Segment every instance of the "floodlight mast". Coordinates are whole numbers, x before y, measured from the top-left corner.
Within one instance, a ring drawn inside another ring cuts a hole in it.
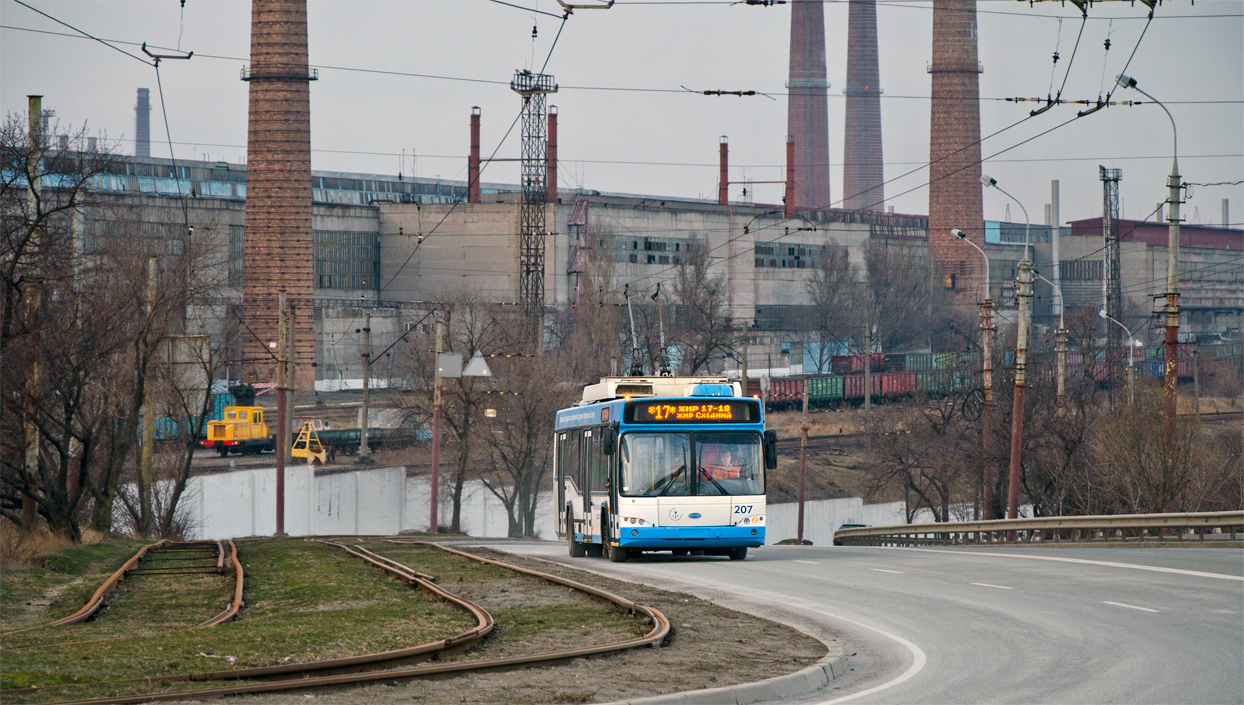
[[[963,230],[955,228],[950,231],[953,236],[970,244],[980,252],[985,264],[985,287],[984,296],[980,304],[980,328],[982,332],[982,375],[983,397],[982,426],[982,446],[984,462],[979,479],[980,486],[978,492],[983,510],[983,518],[978,511],[976,518],[994,519],[994,484],[992,453],[993,403],[992,362],[992,333],[995,329],[992,322],[992,306],[990,282],[990,265],[988,257],[980,246],[971,241]]]

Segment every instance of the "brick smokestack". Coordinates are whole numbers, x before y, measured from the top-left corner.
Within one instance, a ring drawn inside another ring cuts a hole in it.
[[[980,148],[979,73],[975,0],[934,0],[933,7],[931,122],[930,126],[929,247],[943,277],[956,277],[955,289],[973,293],[983,274],[983,263],[976,249],[950,235],[951,228],[961,228],[977,245],[984,246]]]
[[[848,48],[845,117],[843,207],[848,209],[884,211],[883,156],[881,121],[878,48],[876,17],[876,0],[850,0],[848,14]]]
[[[135,109],[136,126],[135,131],[135,157],[150,157],[150,105],[148,88],[138,88]]]
[[[308,69],[306,0],[253,0],[251,11],[251,65],[243,70],[243,79],[249,81],[249,114],[243,319],[251,332],[243,332],[245,368],[256,382],[276,381],[275,366],[267,345],[278,339],[278,291],[283,289],[296,310],[297,389],[312,390],[315,380],[314,357],[310,135],[309,112],[309,81],[315,77]]]
[[[719,192],[718,194],[719,204],[724,205],[728,205],[728,141],[727,137],[723,135],[720,140],[719,153]]]
[[[557,176],[557,119],[558,115],[557,106],[549,106],[548,115],[547,150],[547,203],[556,204],[558,191]]]
[[[481,115],[479,106],[474,106],[472,110],[470,120],[470,149],[468,161],[468,203],[480,203],[480,167],[481,163],[480,150],[480,127]]]
[[[821,0],[795,0],[792,4],[788,90],[788,135],[793,137],[796,145],[795,208],[822,208],[831,206],[829,171],[828,119],[828,88],[825,51],[825,28],[823,4]]]
[[[784,213],[786,217],[793,217],[795,214],[795,208],[794,204],[795,196],[795,148],[793,137],[788,135],[786,145],[786,168],[784,202]]]

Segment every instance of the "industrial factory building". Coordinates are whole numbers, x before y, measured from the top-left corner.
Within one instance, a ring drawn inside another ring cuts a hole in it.
[[[628,282],[636,295],[650,295],[659,281],[669,286],[689,251],[706,249],[711,273],[725,278],[732,318],[751,327],[751,368],[799,366],[801,343],[809,338],[801,313],[809,304],[806,282],[821,250],[830,245],[845,246],[861,272],[869,242],[903,248],[922,259],[927,255],[928,218],[921,216],[828,209],[785,216],[781,207],[662,197],[562,191],[546,206],[549,228],[544,283],[546,306],[553,309],[571,306],[585,262],[606,263],[618,289]],[[370,308],[374,344],[387,345],[435,305],[465,293],[491,303],[514,303],[518,295],[518,188],[512,184],[482,183],[478,203],[468,203],[467,183],[418,178],[312,171],[312,281],[314,289],[315,373],[318,387],[327,388],[361,378],[361,312]],[[84,216],[86,246],[106,235],[115,204],[124,204],[145,221],[144,230],[180,236],[187,217],[199,237],[216,243],[228,286],[213,319],[224,320],[240,309],[244,279],[246,166],[219,162],[177,162],[177,179],[169,159],[124,157],[117,172],[102,178]],[[1244,231],[1185,224],[1181,232],[1183,331],[1238,334],[1244,312],[1244,287],[1238,262]],[[1121,271],[1126,312],[1147,317],[1165,279],[1165,224],[1121,222]],[[1100,305],[1103,285],[1101,222],[1077,219],[1061,229],[1061,279],[1067,310]],[[1025,225],[985,221],[985,246],[992,262],[990,295],[1005,308],[1013,304],[1015,267],[1022,256]],[[1030,231],[1038,272],[1051,272],[1052,227],[1034,225]],[[1038,282],[1034,312],[1038,323],[1055,323],[1054,297],[1048,283]]]

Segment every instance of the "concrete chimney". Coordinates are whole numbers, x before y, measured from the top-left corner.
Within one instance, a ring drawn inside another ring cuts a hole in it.
[[[243,69],[243,80],[249,81],[249,97],[245,258],[243,293],[243,319],[252,334],[243,335],[247,374],[257,382],[274,381],[275,371],[269,344],[278,340],[279,291],[284,291],[288,302],[296,307],[296,387],[300,390],[313,390],[315,349],[313,294],[309,82],[317,77],[308,67],[306,0],[251,0],[251,65]]]
[[[1222,223],[1223,227],[1229,227],[1231,222],[1229,218],[1229,199],[1224,198],[1221,205],[1222,215]]]
[[[135,117],[136,121],[135,134],[135,157],[151,157],[150,128],[150,105],[148,88],[137,88],[137,101],[135,107]]]
[[[791,4],[791,23],[788,89],[788,134],[794,138],[796,151],[794,208],[826,208],[832,205],[830,193],[828,127],[828,88],[825,52],[825,26],[822,0],[794,0]]]
[[[718,196],[719,204],[724,205],[728,204],[728,137],[724,135],[720,137],[719,154],[719,189]]]
[[[557,180],[557,124],[558,110],[556,105],[550,105],[548,111],[547,156],[548,169],[547,174],[547,203],[557,204],[558,185]]]
[[[878,45],[876,17],[876,0],[850,0],[848,8],[848,44],[844,150],[843,207],[848,209],[884,211],[884,179],[880,99]]]
[[[977,291],[983,277],[983,262],[975,248],[951,235],[951,229],[960,228],[979,246],[984,247],[984,232],[980,157],[979,65],[977,46],[976,0],[934,0],[931,75],[929,222],[928,243],[936,264],[944,275],[959,274],[956,288],[966,292]]]
[[[480,203],[480,167],[481,163],[480,150],[480,126],[481,114],[479,106],[473,106],[470,121],[470,149],[468,161],[468,203]]]

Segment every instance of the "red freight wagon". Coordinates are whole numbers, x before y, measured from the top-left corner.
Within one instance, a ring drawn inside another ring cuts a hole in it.
[[[916,386],[915,372],[890,372],[881,375],[882,381],[882,393],[887,396],[894,397],[911,395],[915,392]]]

